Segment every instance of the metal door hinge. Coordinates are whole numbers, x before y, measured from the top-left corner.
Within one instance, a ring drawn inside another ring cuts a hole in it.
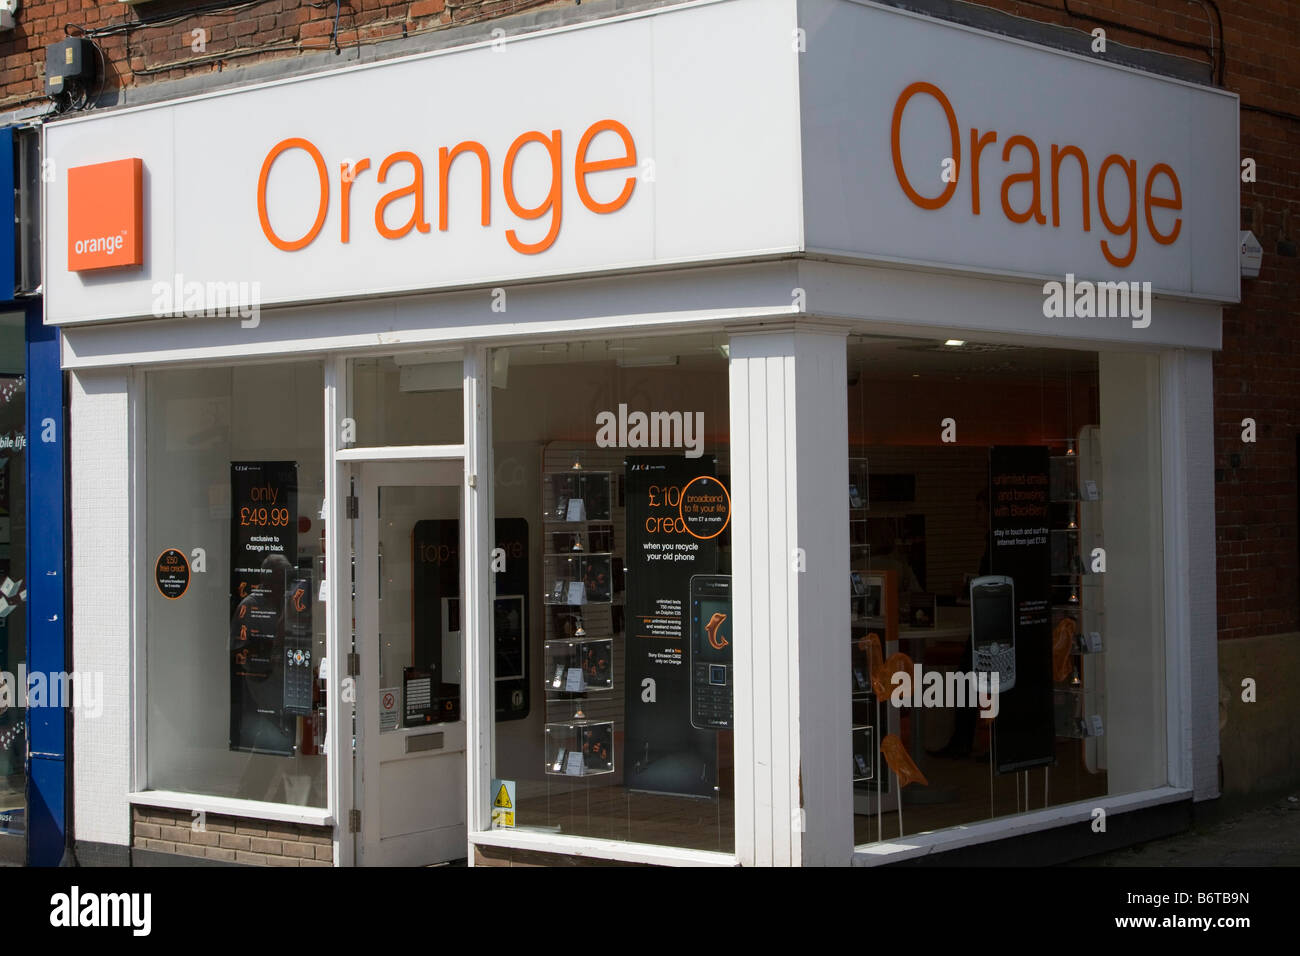
[[[347,675],[353,677],[358,677],[360,670],[360,655],[355,652],[349,652],[347,656]]]
[[[361,832],[361,810],[354,808],[349,810],[348,819],[348,833],[357,833]]]
[[[345,496],[345,505],[346,517],[349,519],[357,519],[359,516],[359,500],[357,496],[351,495]]]

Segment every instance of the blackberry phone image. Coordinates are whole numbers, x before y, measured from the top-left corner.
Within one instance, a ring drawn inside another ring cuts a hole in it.
[[[974,669],[978,672],[996,672],[999,676],[999,692],[1008,691],[1014,687],[1016,678],[1015,655],[1015,604],[1013,579],[1007,576],[989,575],[975,578],[970,582],[971,633]]]
[[[694,575],[690,581],[690,658],[691,680],[690,703],[692,727],[703,730],[731,729],[733,717],[733,678],[731,580],[730,575]]]

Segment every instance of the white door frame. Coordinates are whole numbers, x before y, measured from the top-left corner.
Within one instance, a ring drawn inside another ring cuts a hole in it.
[[[328,603],[327,678],[330,689],[327,721],[330,746],[329,805],[335,826],[334,859],[336,867],[356,865],[358,835],[350,832],[350,810],[361,808],[355,782],[361,778],[353,747],[355,684],[348,674],[348,656],[352,648],[354,606],[351,585],[354,522],[348,519],[347,502],[352,480],[365,462],[458,462],[464,475],[462,501],[462,715],[467,727],[468,787],[467,828],[471,833],[486,822],[486,810],[476,816],[483,799],[473,799],[476,793],[486,800],[489,753],[483,730],[491,732],[493,711],[489,617],[491,581],[485,563],[474,559],[491,551],[490,516],[491,481],[477,482],[476,475],[489,475],[490,438],[487,402],[489,390],[485,365],[488,350],[481,345],[465,351],[464,444],[362,448],[344,447],[343,438],[351,406],[351,378],[347,354],[338,353],[325,360],[326,546],[328,569],[345,569],[341,574],[327,570],[325,585]],[[479,691],[486,670],[486,694]]]

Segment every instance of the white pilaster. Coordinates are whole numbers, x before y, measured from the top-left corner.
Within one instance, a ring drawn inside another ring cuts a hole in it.
[[[850,700],[846,676],[850,662],[846,340],[844,330],[801,325],[779,329],[733,330],[730,342],[730,384],[733,574],[733,607],[736,625],[736,851],[742,865],[849,865],[852,851]]]

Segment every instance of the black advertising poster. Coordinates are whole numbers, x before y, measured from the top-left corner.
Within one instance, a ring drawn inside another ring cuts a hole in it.
[[[294,568],[297,558],[297,462],[231,462],[231,505],[230,750],[293,755],[298,718],[285,712],[284,663],[286,588],[297,579]]]
[[[990,455],[990,494],[991,574],[1012,578],[1014,593],[1015,679],[1013,689],[1000,693],[999,712],[994,724],[994,745],[997,769],[1001,774],[1054,763],[1054,729],[1050,603],[1049,449],[1038,446],[993,446]]]
[[[699,689],[692,687],[691,632],[692,580],[696,579],[697,599],[714,602],[709,608],[711,622],[730,594],[718,579],[720,535],[729,531],[729,502],[716,475],[716,461],[709,456],[694,461],[683,457],[649,456],[628,459],[625,466],[626,536],[626,713],[625,754],[626,782],[630,788],[665,793],[713,796],[718,776],[718,730],[698,728],[730,726],[730,713],[720,717],[717,709],[702,711]],[[730,661],[730,620],[704,634],[716,650],[717,666]]]
[[[530,619],[530,606],[528,598],[529,566],[528,524],[524,518],[497,518],[495,524],[497,546],[505,563],[500,569],[494,568],[495,593],[493,621],[496,691],[495,709],[497,721],[522,719],[527,716],[531,704],[527,671],[528,653],[528,623]]]
[[[460,718],[462,610],[460,599],[460,545],[459,522],[455,519],[425,519],[415,522],[412,532],[412,659],[409,673],[404,673],[404,726],[454,721]]]

